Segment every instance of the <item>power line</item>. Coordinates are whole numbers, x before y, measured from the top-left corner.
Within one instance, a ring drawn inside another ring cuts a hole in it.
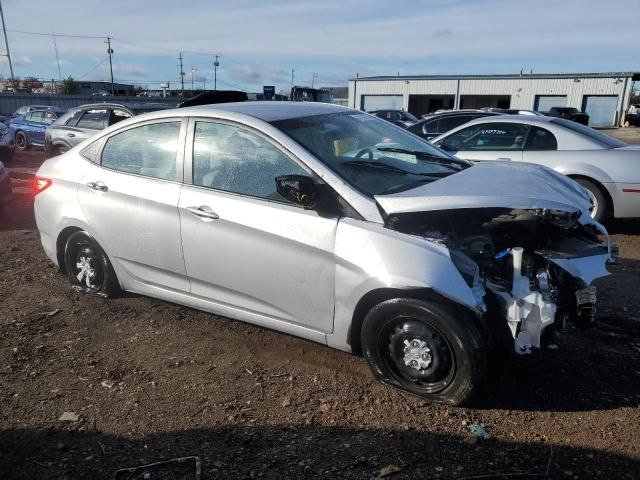
[[[57,37],[64,38],[70,38],[93,39],[102,39],[106,38],[106,35],[100,36],[80,35],[58,34],[53,34]],[[30,35],[45,36],[51,36],[51,34],[47,33],[18,30],[8,29],[7,32],[22,34]]]

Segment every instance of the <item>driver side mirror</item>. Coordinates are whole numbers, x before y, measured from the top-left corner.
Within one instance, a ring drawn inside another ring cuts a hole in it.
[[[306,209],[310,209],[314,207],[316,203],[318,191],[316,186],[311,177],[300,175],[286,175],[276,177],[276,184],[277,192],[284,198],[292,202],[302,206]]]

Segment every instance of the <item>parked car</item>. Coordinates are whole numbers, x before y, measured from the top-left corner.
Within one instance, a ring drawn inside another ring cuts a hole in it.
[[[378,110],[367,112],[378,117],[384,119],[401,127],[406,128],[414,124],[418,121],[418,118],[409,112],[404,111],[400,110]]]
[[[109,103],[95,103],[81,106],[71,109],[46,129],[44,143],[47,157],[55,156],[65,152],[81,142],[105,128],[121,121],[143,113],[171,108],[170,105],[159,103],[133,103],[129,104]]]
[[[640,146],[631,146],[599,131],[565,119],[542,116],[527,116],[517,115],[485,118],[476,120],[435,138],[432,142],[455,156],[473,161],[496,160],[534,163],[544,165],[572,178],[588,190],[593,202],[592,215],[600,222],[611,216],[618,218],[640,217]]]
[[[12,118],[14,118],[18,116],[23,116],[31,111],[40,110],[54,109],[58,107],[56,107],[48,105],[27,105],[19,108],[13,113]]]
[[[32,110],[24,114],[14,116],[11,120],[10,127],[15,143],[17,149],[22,151],[30,149],[32,147],[44,147],[45,133],[46,128],[66,112],[66,109],[51,107],[53,108]]]
[[[10,175],[3,162],[0,160],[0,214],[1,212],[2,208],[6,207],[11,200],[12,195],[12,191],[10,179]]]
[[[432,401],[456,404],[469,400],[484,381],[488,354],[504,344],[521,355],[541,346],[565,320],[584,327],[593,323],[595,291],[590,282],[606,274],[606,262],[613,258],[606,231],[589,216],[590,198],[584,190],[566,177],[542,166],[491,162],[475,165],[453,157],[409,133],[365,113],[331,104],[284,102],[243,102],[167,110],[129,119],[111,127],[64,154],[45,161],[37,173],[34,207],[40,238],[47,256],[62,269],[77,292],[108,297],[124,290],[159,298],[288,333],[347,351],[363,354],[377,379]]]
[[[436,113],[424,116],[415,124],[406,129],[428,141],[456,127],[475,119],[490,116],[501,115],[498,113],[476,110],[459,110],[455,111],[449,111],[441,113]]]
[[[580,111],[576,108],[572,107],[551,107],[549,111],[545,113],[546,115],[559,118],[562,118],[576,122],[586,126],[588,126],[589,122],[589,115],[585,113]]]
[[[0,123],[0,159],[6,163],[8,163],[13,157],[15,149],[15,145],[14,138],[12,131],[9,126],[5,125],[4,123]]]

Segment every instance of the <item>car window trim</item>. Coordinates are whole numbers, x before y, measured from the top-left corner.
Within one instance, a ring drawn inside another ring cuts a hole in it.
[[[207,187],[193,184],[193,147],[195,136],[195,127],[197,122],[217,123],[243,129],[263,139],[276,148],[287,157],[308,173],[314,180],[318,181],[321,177],[289,150],[284,146],[259,130],[249,125],[226,119],[210,117],[189,117],[188,133],[186,138],[185,153],[183,165],[184,173],[183,171],[184,184],[193,187],[207,191],[229,194],[278,204],[282,204],[304,209],[303,206],[284,200],[267,199],[265,198],[238,192],[233,192],[212,187]]]
[[[184,155],[184,147],[186,135],[187,123],[187,117],[164,117],[160,119],[152,119],[142,122],[129,125],[111,132],[96,140],[101,142],[97,156],[99,163],[92,162],[81,155],[81,158],[95,166],[111,172],[127,175],[164,182],[180,184],[184,183],[183,171]],[[169,180],[115,169],[102,165],[102,159],[103,151],[109,139],[114,136],[132,129],[158,123],[169,123],[181,122],[180,130],[178,140],[178,146],[176,152],[176,180]]]

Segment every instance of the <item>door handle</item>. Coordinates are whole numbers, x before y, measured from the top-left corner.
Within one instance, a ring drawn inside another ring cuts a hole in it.
[[[75,137],[75,134],[71,133],[70,133],[65,134],[69,137]]]
[[[99,181],[97,182],[91,182],[87,183],[87,187],[97,191],[107,192],[108,188],[103,182]]]
[[[219,215],[214,212],[207,206],[190,206],[185,209],[194,215],[199,217],[203,219],[213,220],[215,219],[219,219]]]

